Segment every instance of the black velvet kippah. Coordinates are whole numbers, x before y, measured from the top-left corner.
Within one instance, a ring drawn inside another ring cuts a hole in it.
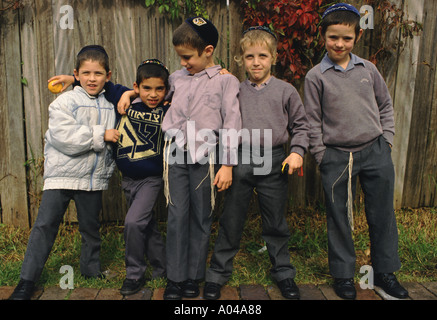
[[[199,36],[203,40],[209,45],[211,45],[215,48],[218,42],[218,38],[219,38],[218,32],[215,26],[208,20],[204,18],[200,17],[194,17],[192,18],[188,18],[186,21],[196,32]]]

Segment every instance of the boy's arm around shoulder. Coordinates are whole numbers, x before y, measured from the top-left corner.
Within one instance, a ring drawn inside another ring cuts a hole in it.
[[[103,125],[98,125],[90,126],[79,123],[76,118],[73,112],[74,108],[77,107],[77,101],[74,96],[74,92],[68,91],[60,96],[49,105],[49,124],[46,136],[47,142],[60,152],[72,156],[78,156],[92,150],[100,153],[105,147],[104,137],[106,129]]]
[[[309,126],[309,151],[314,156],[317,163],[320,164],[324,154],[326,147],[323,142],[322,117],[322,99],[323,85],[319,78],[319,64],[307,73],[304,84],[304,106]]]

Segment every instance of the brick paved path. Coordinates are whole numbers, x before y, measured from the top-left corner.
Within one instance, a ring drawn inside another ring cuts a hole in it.
[[[36,300],[163,300],[163,288],[152,290],[145,288],[136,294],[128,296],[122,296],[117,289],[76,288],[72,290],[64,290],[59,287],[48,287],[50,288],[40,289],[35,292],[33,299]],[[285,300],[276,286],[269,286],[265,288],[259,285],[241,285],[239,288],[226,286],[222,288],[220,300]],[[299,285],[301,296],[301,300],[342,300],[334,292],[331,286],[325,284],[319,285]],[[437,282],[422,283],[404,282],[403,285],[409,292],[410,297],[404,300],[437,300]],[[357,293],[357,300],[398,300],[388,295],[381,289],[376,286],[374,290],[362,290],[356,283]],[[15,287],[0,287],[0,300],[7,300]],[[194,299],[183,299],[186,300],[202,300],[202,290],[200,296]]]

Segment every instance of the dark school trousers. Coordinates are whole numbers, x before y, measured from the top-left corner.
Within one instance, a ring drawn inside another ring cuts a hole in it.
[[[272,169],[270,173],[265,175],[254,175],[254,170],[258,165],[253,161],[253,153],[250,157],[250,163],[244,164],[242,160],[243,151],[239,149],[239,163],[233,170],[233,183],[225,196],[223,212],[219,222],[219,230],[210,264],[206,277],[206,282],[213,282],[222,285],[227,282],[232,273],[233,265],[233,259],[240,249],[240,242],[246,220],[249,203],[252,198],[254,187],[258,196],[259,208],[262,220],[262,237],[265,241],[272,267],[270,271],[273,279],[277,281],[295,277],[296,271],[294,267],[290,262],[290,257],[288,249],[288,244],[290,233],[285,217],[288,194],[288,176],[281,173],[282,161],[286,158],[284,150],[281,146],[272,150]]]
[[[211,225],[213,217],[212,213],[211,196],[211,178],[209,174],[210,164],[188,163],[182,160],[181,163],[170,164],[168,170],[169,192],[171,201],[168,205],[168,215],[166,244],[167,256],[167,278],[174,282],[181,282],[187,280],[200,280],[205,277],[207,256],[211,229]],[[214,164],[214,171],[217,172],[220,164]],[[185,159],[190,156],[185,151]]]
[[[21,271],[21,278],[25,280],[38,281],[45,265],[58,233],[59,227],[70,201],[74,200],[76,206],[79,229],[82,239],[80,262],[80,270],[83,275],[92,277],[100,275],[100,252],[101,242],[99,229],[100,225],[99,215],[102,208],[102,191],[86,191],[76,190],[56,189],[56,190],[44,190],[36,221],[31,232]]]
[[[371,246],[371,259],[374,272],[389,273],[396,271],[400,268],[400,262],[398,254],[398,237],[396,221],[393,205],[394,181],[394,168],[391,156],[391,148],[381,135],[375,142],[361,151],[353,153],[352,185],[354,197],[357,178],[358,176],[364,194],[365,212],[369,229],[369,234]],[[347,214],[347,188],[349,176],[348,171],[344,169],[348,166],[350,153],[333,148],[327,148],[321,163],[320,169],[326,204],[328,240],[328,256],[330,272],[334,278],[354,278],[356,258],[352,233]]]
[[[165,276],[166,265],[165,246],[163,239],[153,216],[154,212],[153,209],[162,186],[162,176],[153,176],[139,180],[135,180],[124,176],[122,182],[122,187],[125,193],[127,203],[129,208],[125,218],[125,228],[124,232],[125,250],[126,278],[137,280],[143,277],[147,267],[146,256],[152,268],[152,278]]]

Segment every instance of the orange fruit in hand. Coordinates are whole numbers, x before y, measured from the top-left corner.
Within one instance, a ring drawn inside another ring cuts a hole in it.
[[[61,92],[63,85],[60,83],[59,83],[55,85],[52,84],[57,80],[53,80],[48,84],[48,88],[52,93],[56,94]]]

